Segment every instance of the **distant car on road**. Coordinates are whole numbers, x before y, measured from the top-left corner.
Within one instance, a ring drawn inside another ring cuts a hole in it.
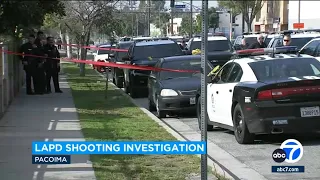
[[[263,55],[251,56],[232,60],[226,63],[217,73],[208,84],[207,97],[208,130],[213,130],[213,126],[216,126],[234,131],[235,137],[238,143],[242,144],[253,143],[256,134],[306,133],[309,133],[320,130],[320,123],[319,119],[320,115],[320,62],[312,56],[295,54],[276,54],[272,55]],[[200,95],[197,96],[198,117],[200,125]],[[282,49],[278,48],[274,51],[285,50],[292,53],[292,47],[283,47]],[[262,50],[256,49],[257,52]]]
[[[296,33],[291,35],[291,41],[290,45],[293,46],[297,46],[298,49],[300,49],[305,45],[311,40],[315,38],[316,38],[320,37],[320,33],[306,33],[300,32],[302,33]],[[279,47],[283,46],[283,33],[282,35],[274,36],[274,38],[270,40],[269,44],[268,44],[267,48]]]
[[[97,52],[93,53],[94,57],[94,61],[97,62],[107,62],[109,58],[109,54],[111,54],[111,48],[113,48],[116,46],[112,46],[109,44],[105,45],[100,45],[96,51]],[[94,70],[95,69],[97,69],[98,72],[103,72],[103,68],[100,66],[93,65]]]
[[[320,38],[316,38],[314,39],[313,39],[306,44],[306,45],[301,48],[300,53],[301,54],[306,54],[314,57],[319,60],[320,60],[320,46],[319,48],[320,42]]]
[[[218,59],[219,61],[220,62],[224,61],[226,62],[230,60],[234,54],[234,50],[230,41],[225,36],[219,35],[209,36],[208,39],[208,60],[212,63],[214,64]],[[186,47],[186,54],[192,54],[192,51],[197,49],[201,50],[201,37],[194,37],[189,40]]]
[[[150,41],[136,42],[132,44],[128,51],[127,55],[122,58],[125,63],[127,64],[153,67],[157,63],[159,59],[166,57],[177,56],[184,55],[184,53],[181,49],[177,43],[171,40],[159,40],[157,41]],[[147,95],[148,92],[147,89],[148,78],[151,71],[141,70],[123,69],[125,78],[124,83],[124,88],[126,93],[130,93],[130,97],[136,97],[143,94]]]

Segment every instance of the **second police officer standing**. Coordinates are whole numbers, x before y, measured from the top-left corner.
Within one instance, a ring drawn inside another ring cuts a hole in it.
[[[60,70],[60,62],[59,57],[60,59],[60,54],[57,48],[54,43],[54,38],[52,37],[47,37],[47,43],[44,47],[45,53],[46,54],[48,58],[47,58],[45,63],[46,79],[46,87],[47,93],[51,93],[51,77],[53,80],[55,91],[57,93],[62,93],[59,86],[59,77],[58,77]]]
[[[36,37],[35,43],[37,46],[37,55],[42,57],[44,58],[37,58],[37,66],[35,70],[35,79],[36,79],[34,83],[35,89],[36,94],[44,94],[45,92],[45,73],[44,64],[45,60],[44,43],[45,45],[44,38],[44,33],[40,31],[37,34],[37,39]]]

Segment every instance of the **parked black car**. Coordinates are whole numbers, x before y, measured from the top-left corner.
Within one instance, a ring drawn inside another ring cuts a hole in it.
[[[156,115],[160,118],[164,117],[170,113],[177,113],[192,112],[196,113],[196,97],[198,88],[201,82],[200,77],[201,79],[201,55],[187,55],[185,56],[179,56],[163,58],[159,60],[155,67],[160,68],[182,70],[190,70],[195,72],[184,72],[152,71],[148,81],[148,95],[149,111],[157,111]],[[208,60],[207,64],[210,71],[219,63],[211,64]],[[220,64],[224,64],[224,61],[221,61]]]
[[[160,40],[158,41],[134,42],[131,46],[128,51],[128,53],[123,59],[127,64],[143,66],[153,66],[157,63],[160,58],[175,56],[180,56],[185,54],[181,49],[177,43],[171,40]],[[130,96],[134,98],[143,93],[146,95],[148,94],[147,87],[148,79],[150,72],[149,70],[140,70],[124,69],[124,84],[125,92],[130,94]]]
[[[113,82],[117,87],[122,88],[123,88],[124,80],[124,73],[123,69],[115,67],[111,67],[111,75],[112,73]],[[122,58],[126,56],[127,54],[127,52],[125,52],[113,51],[113,53],[109,55],[110,59],[110,61],[119,64],[123,64],[125,63]],[[129,47],[133,44],[133,41],[121,41],[116,45],[116,49],[127,49],[128,51]]]

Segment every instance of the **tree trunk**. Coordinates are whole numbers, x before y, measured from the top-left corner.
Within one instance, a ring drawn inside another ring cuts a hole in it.
[[[84,48],[82,47],[86,45],[86,39],[85,35],[81,35],[80,40],[80,47],[81,45],[80,54],[80,60],[84,60],[85,62],[86,58],[86,48]],[[86,64],[82,63],[80,65],[80,76],[85,76],[85,65]]]
[[[251,28],[252,24],[252,20],[251,22],[249,21],[247,22],[246,23],[248,28],[248,32],[252,32],[252,26]]]
[[[66,41],[67,47],[66,48],[67,54],[67,58],[72,59],[73,58],[72,53],[72,47],[70,46],[71,44],[70,37],[68,32],[66,32]]]

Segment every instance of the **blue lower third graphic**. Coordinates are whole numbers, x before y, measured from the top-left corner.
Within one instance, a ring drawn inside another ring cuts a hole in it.
[[[303,166],[272,166],[272,172],[275,173],[301,173],[305,172],[305,167]]]
[[[32,155],[32,164],[70,164],[71,162],[71,156],[69,155]]]
[[[197,142],[193,141],[185,142],[178,141],[158,142],[133,142],[135,141],[127,142],[76,142],[32,142],[32,154],[36,155],[37,154],[56,154],[54,155],[63,154],[125,154],[204,154],[206,151],[206,143],[198,141]]]

